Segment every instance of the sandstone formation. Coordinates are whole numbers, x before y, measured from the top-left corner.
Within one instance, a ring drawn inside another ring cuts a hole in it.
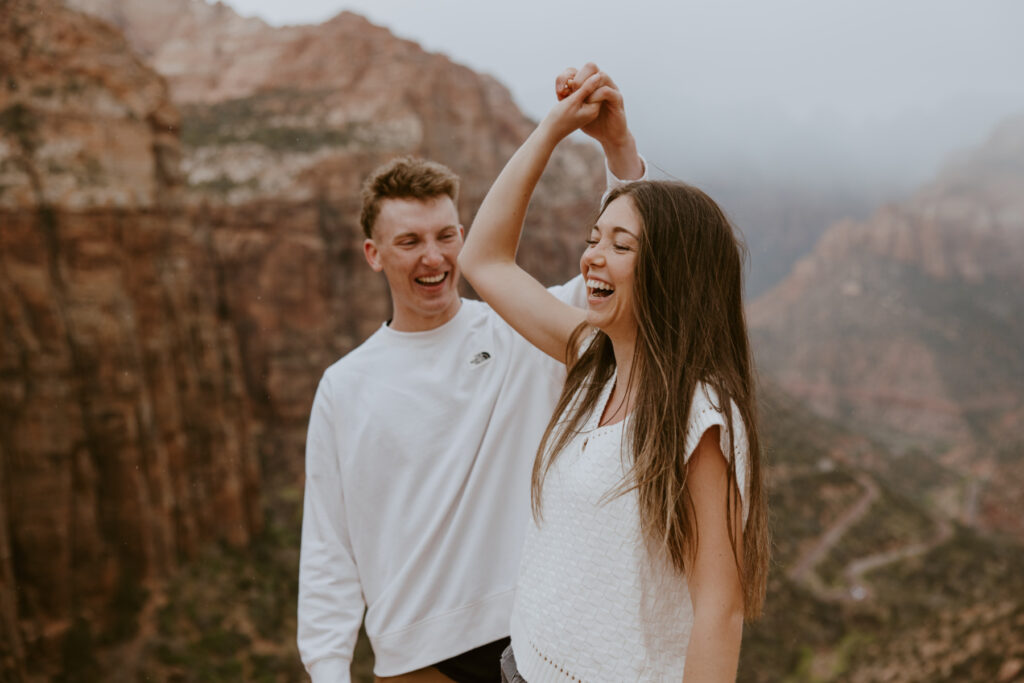
[[[67,652],[67,636],[98,637],[133,617],[147,581],[164,576],[210,539],[243,545],[260,525],[259,478],[238,343],[214,296],[218,276],[206,245],[183,213],[178,116],[161,78],[135,57],[121,35],[110,26],[47,0],[6,0],[0,12],[0,282],[0,645],[0,670],[17,677],[27,657],[38,664],[37,673],[54,673]]]
[[[464,177],[460,208],[467,227],[491,180],[532,127],[500,84],[346,13],[321,26],[276,29],[205,2],[105,2],[81,7],[104,16],[90,19],[51,0],[5,0],[0,18],[0,217],[0,566],[0,670],[51,676],[98,640],[130,637],[147,586],[159,593],[158,580],[211,539],[242,546],[261,528],[261,502],[300,486],[305,422],[317,380],[327,366],[371,333],[389,314],[385,283],[364,265],[357,221],[359,184],[370,168],[397,154],[416,153],[446,162]],[[574,273],[585,226],[595,212],[604,173],[595,148],[568,143],[556,156],[535,198],[523,260],[548,283]]]
[[[982,147],[955,160],[930,184],[906,202],[885,207],[863,224],[849,221],[836,225],[822,237],[813,254],[799,263],[787,279],[751,305],[750,319],[761,369],[819,413],[852,424],[864,432],[882,438],[900,450],[916,448],[939,455],[961,473],[992,483],[980,503],[980,516],[1000,528],[1024,534],[1024,519],[999,488],[1008,485],[998,474],[1018,470],[1023,443],[1019,435],[1019,417],[1024,414],[1024,250],[1024,117],[1007,120]]]
[[[459,208],[467,228],[489,185],[532,127],[501,84],[346,12],[320,25],[273,28],[257,19],[240,17],[224,5],[192,0],[133,2],[126,0],[74,0],[74,4],[119,26],[138,51],[167,79],[173,99],[182,107],[183,166],[191,221],[201,233],[208,234],[219,263],[225,310],[238,335],[266,476],[277,482],[295,482],[301,475],[305,423],[317,380],[327,366],[367,337],[390,314],[385,282],[364,265],[358,219],[360,182],[373,167],[398,154],[414,153],[449,164],[463,179]],[[559,149],[535,196],[521,253],[525,265],[550,284],[576,273],[587,221],[595,214],[603,179],[602,162],[595,148],[567,142]]]

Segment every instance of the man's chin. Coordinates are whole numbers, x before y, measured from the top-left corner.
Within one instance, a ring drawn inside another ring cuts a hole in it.
[[[453,307],[458,305],[459,299],[458,293],[453,290],[442,291],[433,296],[427,295],[421,296],[418,308],[425,313],[431,315],[435,315],[440,314]]]

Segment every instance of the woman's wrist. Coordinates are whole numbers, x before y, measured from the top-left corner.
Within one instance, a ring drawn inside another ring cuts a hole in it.
[[[562,131],[555,122],[546,117],[537,127],[530,136],[535,144],[550,153],[571,131]]]

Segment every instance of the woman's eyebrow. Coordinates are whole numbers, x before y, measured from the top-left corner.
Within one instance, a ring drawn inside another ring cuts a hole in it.
[[[633,238],[638,240],[638,236],[625,227],[619,226],[614,226],[610,229],[613,234],[618,233],[625,233]],[[600,233],[602,231],[599,225],[593,225],[591,232],[596,231]]]

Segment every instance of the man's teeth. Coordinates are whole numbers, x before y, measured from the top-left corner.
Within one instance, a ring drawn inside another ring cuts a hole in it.
[[[435,284],[440,282],[446,277],[446,273],[442,273],[435,276],[423,277],[417,278],[417,281],[423,284]]]
[[[586,286],[592,289],[597,290],[603,290],[607,291],[612,292],[614,291],[614,287],[607,283],[598,280],[592,279],[588,279],[586,282]]]

